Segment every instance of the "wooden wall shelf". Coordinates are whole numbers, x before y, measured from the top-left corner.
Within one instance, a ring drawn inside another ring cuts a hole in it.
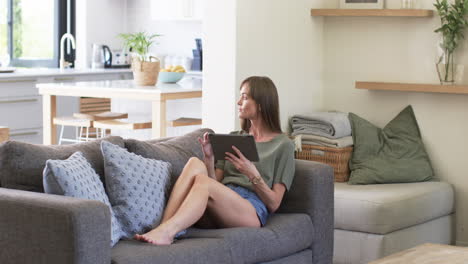
[[[369,16],[376,17],[374,16],[381,17],[433,17],[433,10],[419,9],[311,9],[311,16],[351,16],[364,17]]]
[[[464,85],[451,85],[429,84],[401,83],[379,82],[370,82],[356,81],[355,88],[359,89],[376,90],[395,91],[414,92],[437,93],[460,94],[468,94],[468,86]]]

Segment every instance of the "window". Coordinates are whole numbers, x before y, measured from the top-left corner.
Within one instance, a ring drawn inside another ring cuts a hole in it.
[[[59,45],[60,37],[66,32],[74,33],[74,0],[0,0],[0,59],[9,53],[11,60],[11,65],[25,67],[58,67]]]

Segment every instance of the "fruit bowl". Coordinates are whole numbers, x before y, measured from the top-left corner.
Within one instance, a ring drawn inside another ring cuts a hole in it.
[[[160,72],[159,75],[158,79],[160,82],[167,83],[175,83],[179,81],[184,77],[185,73],[183,72]]]

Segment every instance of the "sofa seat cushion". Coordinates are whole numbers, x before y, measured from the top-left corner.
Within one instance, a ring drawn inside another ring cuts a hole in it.
[[[103,160],[100,148],[101,139],[94,141],[77,144],[63,145],[55,145],[51,146],[32,144],[15,141],[8,141],[0,145],[0,178],[1,186],[7,188],[23,190],[28,191],[43,192],[43,172],[47,159],[60,160],[64,160],[70,157],[74,153],[78,151],[82,152],[85,157],[102,180],[104,180],[104,171]],[[103,139],[122,147],[124,146],[123,138],[114,136]]]
[[[454,211],[454,191],[450,184],[443,182],[422,182],[420,183],[382,184],[368,185],[351,185],[344,183],[335,183],[335,192],[334,196],[335,200],[335,229],[339,229],[351,231],[357,231],[378,234],[386,234],[401,229],[425,222],[436,218],[450,214]]]
[[[232,263],[230,253],[226,243],[221,238],[191,238],[189,239],[176,240],[171,246],[160,246],[133,240],[123,240],[113,247],[111,251],[112,264],[153,264],[158,263],[171,264],[198,263],[202,264],[209,263]]]
[[[202,229],[190,228],[184,237],[188,239],[197,238],[223,238],[229,249],[229,253],[225,253],[233,258],[233,263],[253,263],[269,261],[299,252],[310,247],[314,234],[313,226],[310,217],[305,214],[272,214],[268,220],[266,225],[261,228],[236,228],[214,229]]]

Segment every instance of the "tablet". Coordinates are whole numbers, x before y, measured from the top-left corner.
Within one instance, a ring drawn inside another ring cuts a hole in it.
[[[209,139],[213,149],[215,160],[225,160],[226,154],[224,153],[228,152],[232,153],[237,156],[235,152],[232,148],[232,146],[237,147],[246,158],[251,161],[259,161],[259,158],[254,138],[252,135],[219,134],[209,134]]]

